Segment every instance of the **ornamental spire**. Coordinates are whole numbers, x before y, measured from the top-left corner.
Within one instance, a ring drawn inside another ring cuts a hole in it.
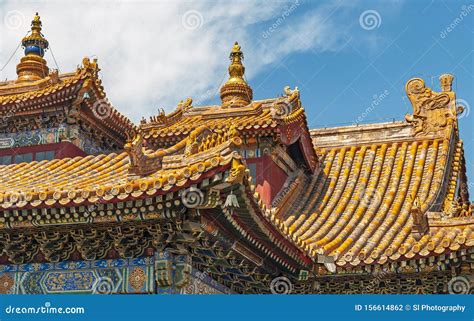
[[[42,23],[37,12],[31,23],[31,33],[22,39],[22,46],[24,49],[25,56],[21,58],[21,62],[17,66],[18,82],[25,81],[35,81],[46,77],[49,72],[45,59],[43,59],[45,50],[49,49],[49,44],[41,32],[42,28]]]
[[[223,107],[236,107],[245,106],[249,104],[254,96],[251,87],[247,83],[244,77],[245,69],[242,62],[244,58],[240,45],[236,41],[229,56],[231,63],[228,69],[229,73],[229,79],[220,90],[222,103]]]

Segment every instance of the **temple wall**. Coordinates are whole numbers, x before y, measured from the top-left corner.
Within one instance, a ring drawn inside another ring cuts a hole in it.
[[[66,128],[42,128],[34,130],[29,130],[12,133],[0,133],[0,155],[5,154],[12,148],[22,148],[39,146],[37,148],[46,147],[44,145],[68,142],[74,145],[85,153],[93,155],[103,153],[109,153],[114,151],[105,149],[99,145],[96,141],[76,126],[70,126]],[[66,156],[71,157],[78,156],[76,151],[75,153]],[[66,140],[64,137],[70,137]]]
[[[247,162],[255,163],[257,176],[256,181],[256,188],[259,193],[261,198],[267,206],[270,206],[273,200],[276,196],[283,186],[288,176],[279,166],[275,163],[270,155],[264,155],[264,156],[250,160]]]
[[[132,259],[125,259],[47,263],[36,263],[17,265],[0,265],[0,294],[130,294],[134,293],[151,294],[155,293],[162,294],[216,294],[231,293],[228,289],[219,284],[204,273],[191,268],[187,274],[175,275],[181,272],[179,265],[173,256],[164,257],[157,253],[155,256]],[[163,264],[168,268],[165,273],[171,275],[170,284],[163,285]]]

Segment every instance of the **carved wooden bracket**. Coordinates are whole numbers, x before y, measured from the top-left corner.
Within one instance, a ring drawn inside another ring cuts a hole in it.
[[[155,267],[155,278],[159,287],[167,288],[172,287],[179,289],[183,288],[189,284],[192,268],[191,256],[188,254],[178,254],[174,253],[169,249],[165,249],[165,250],[156,254]]]

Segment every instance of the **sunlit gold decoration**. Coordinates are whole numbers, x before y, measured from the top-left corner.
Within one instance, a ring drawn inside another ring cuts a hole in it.
[[[49,43],[43,36],[41,32],[42,28],[42,23],[37,12],[31,23],[31,33],[22,39],[22,44],[25,49],[25,56],[21,58],[21,62],[17,66],[17,72],[18,78],[17,82],[30,81],[34,81],[39,80],[48,76],[49,70],[45,58],[43,60],[44,50],[48,49]]]
[[[177,108],[178,110],[187,111],[192,105],[193,100],[191,99],[193,98],[189,97],[184,101],[180,101]]]
[[[223,107],[233,106],[231,107],[247,106],[252,100],[253,96],[253,92],[251,88],[247,83],[244,77],[245,72],[245,68],[242,63],[244,56],[239,45],[236,41],[230,54],[231,63],[228,69],[229,73],[229,78],[225,85],[221,88],[220,93]]]
[[[442,93],[437,93],[426,87],[424,81],[419,78],[415,78],[408,81],[405,88],[414,110],[413,115],[406,115],[406,121],[414,125],[414,134],[419,135],[442,134],[445,130],[451,128],[448,125],[455,123],[457,111],[455,104],[455,94],[451,90],[453,75],[442,75],[440,79],[443,91]]]
[[[247,171],[246,167],[240,160],[240,159],[235,158],[237,159],[233,159],[229,177],[227,178],[227,182],[234,184],[240,184],[244,181],[243,180],[247,173]]]
[[[413,201],[411,211],[410,211],[413,222],[412,229],[412,234],[415,239],[415,240],[419,241],[421,238],[427,231],[429,227],[428,224],[428,220],[425,212],[422,211],[419,197],[416,197]]]
[[[291,97],[296,96],[300,97],[299,96],[299,91],[298,87],[296,87],[293,89],[290,88],[290,86],[285,86],[284,88],[284,92],[285,96]],[[292,100],[291,98],[290,100]]]
[[[163,111],[129,130],[129,138],[123,153],[55,160],[2,167],[4,179],[0,187],[0,251],[9,262],[16,264],[39,261],[58,262],[73,259],[96,260],[111,256],[134,258],[144,255],[155,255],[154,278],[159,287],[185,287],[190,281],[193,261],[188,251],[198,256],[196,249],[212,249],[218,257],[259,282],[270,280],[259,257],[253,257],[252,250],[258,249],[272,265],[281,266],[296,275],[301,270],[300,280],[316,290],[313,272],[327,277],[318,284],[317,290],[359,291],[364,280],[360,273],[385,271],[379,267],[391,266],[391,273],[416,273],[438,270],[448,271],[442,260],[472,246],[472,208],[468,203],[469,195],[455,201],[460,180],[465,182],[462,148],[456,135],[446,135],[457,124],[455,98],[452,89],[453,75],[440,76],[442,92],[434,93],[418,78],[408,81],[406,90],[415,112],[406,118],[413,126],[413,130],[404,124],[389,125],[404,132],[386,137],[364,127],[369,139],[347,143],[355,132],[351,127],[336,130],[343,132],[345,138],[324,146],[316,145],[320,164],[315,173],[300,169],[302,144],[295,139],[310,135],[297,88],[284,87],[284,96],[252,103],[252,91],[244,77],[243,54],[237,42],[230,53],[229,79],[221,89],[222,106],[193,107],[191,98],[179,102],[175,111],[167,115]],[[59,123],[78,124],[91,133],[83,121],[95,100],[105,97],[96,60],[85,58],[76,73],[61,75],[54,71],[45,77],[38,70],[47,42],[41,34],[41,22],[38,15],[32,22],[32,34],[24,39],[25,45],[32,45],[19,67],[19,84],[13,81],[0,88],[0,105],[29,101],[23,112],[46,97],[56,104],[66,90],[75,93],[73,106],[62,114]],[[264,203],[257,186],[250,180],[246,160],[259,155],[274,157],[292,180],[276,195],[288,205],[284,214],[279,202]],[[181,192],[191,191],[200,188],[203,198],[194,208],[184,208]],[[129,286],[139,292],[147,272],[138,268],[130,273]],[[18,132],[28,126],[39,127],[47,116],[35,116],[33,125],[18,116],[12,122]],[[113,125],[118,134],[124,134],[127,128],[116,114],[111,120],[97,120],[98,125]],[[350,289],[341,288],[343,282],[331,280],[331,273],[349,272]],[[244,239],[249,248],[239,248],[240,243],[215,242],[221,237]],[[214,259],[206,256],[202,261],[212,278]],[[225,215],[211,215],[223,221],[210,225],[205,218],[222,209]],[[331,258],[329,268],[317,266],[321,257]],[[254,291],[256,282],[250,281],[238,291]],[[235,226],[230,234],[221,233],[221,226]],[[388,292],[392,286],[379,289],[374,285],[369,291]],[[414,283],[402,287],[425,291]],[[239,282],[239,276],[231,275],[233,286]],[[173,255],[162,253],[172,247]],[[308,143],[308,153],[315,147]],[[413,259],[414,264],[400,264]]]
[[[142,268],[138,267],[135,267],[131,272],[129,277],[129,281],[130,285],[135,291],[139,291],[145,284],[146,280],[146,275]]]

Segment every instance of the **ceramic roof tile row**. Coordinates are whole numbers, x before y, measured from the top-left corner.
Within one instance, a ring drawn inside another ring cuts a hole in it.
[[[439,254],[467,246],[472,246],[474,222],[471,217],[454,226],[434,227],[417,242],[411,234],[412,224],[411,212],[412,200],[419,197],[424,212],[435,201],[443,181],[447,166],[450,140],[430,140],[321,149],[317,152],[322,156],[322,169],[319,174],[314,176],[306,193],[300,199],[302,204],[293,212],[287,214],[284,225],[291,237],[299,242],[314,256],[321,254],[335,257],[337,265],[381,264],[399,259],[400,257],[411,258],[417,255],[421,257],[434,253]]]
[[[194,129],[204,125],[214,129],[225,129],[234,124],[237,130],[275,128],[278,124],[274,117],[271,109],[265,107],[262,111],[258,111],[262,104],[260,103],[254,103],[248,113],[243,113],[241,109],[234,110],[230,109],[226,110],[216,107],[215,110],[211,108],[192,108],[191,112],[185,113],[173,123],[162,126],[154,126],[148,130],[145,129],[145,138],[154,137],[154,138],[172,136],[184,136],[188,134]],[[253,108],[258,112],[251,112]],[[221,115],[215,111],[221,111]]]
[[[7,209],[20,209],[30,207],[58,206],[70,204],[95,203],[100,197],[108,200],[114,198],[123,199],[132,195],[137,198],[144,193],[151,195],[160,190],[168,190],[175,186],[182,186],[189,181],[196,181],[205,173],[220,166],[229,165],[233,155],[221,155],[220,150],[213,147],[212,150],[200,152],[194,160],[185,159],[183,163],[176,163],[171,169],[163,168],[145,177],[130,179],[129,174],[130,162],[127,153],[59,159],[47,161],[14,164],[6,166],[0,166],[0,208]]]

